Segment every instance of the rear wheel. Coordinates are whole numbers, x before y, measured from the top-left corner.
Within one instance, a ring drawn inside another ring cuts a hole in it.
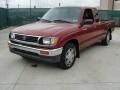
[[[61,54],[61,59],[60,63],[59,63],[61,68],[64,69],[68,69],[72,67],[75,61],[76,57],[76,48],[74,44],[70,43],[69,43],[66,45],[65,46],[63,49],[62,56]]]
[[[103,43],[101,44],[106,46],[109,45],[110,41],[112,36],[110,31],[108,31],[104,40],[103,39],[101,43]]]

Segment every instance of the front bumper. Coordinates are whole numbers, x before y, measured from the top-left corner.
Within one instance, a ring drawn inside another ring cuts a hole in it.
[[[10,51],[16,54],[18,54],[22,56],[28,57],[32,59],[36,59],[42,61],[55,62],[55,63],[60,61],[60,58],[63,48],[53,49],[44,49],[34,48],[30,47],[17,44],[11,43],[13,42],[8,41],[8,46],[9,44]],[[40,53],[43,52],[48,52],[47,55],[45,54]]]

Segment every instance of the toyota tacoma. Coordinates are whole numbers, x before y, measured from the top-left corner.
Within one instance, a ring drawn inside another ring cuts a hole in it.
[[[103,21],[99,19],[99,17],[97,9],[93,8],[85,7],[57,7],[49,10],[43,17],[38,20],[40,21],[34,22],[34,23],[21,26],[11,31],[9,35],[9,40],[8,42],[10,51],[16,54],[20,55],[25,58],[31,58],[37,60],[50,62],[59,64],[60,67],[64,69],[68,69],[72,67],[73,66],[76,59],[77,58],[79,58],[80,54],[80,50],[85,48],[91,45],[99,42],[103,45],[109,45],[110,40],[112,40],[112,31],[114,31],[114,22],[112,21]]]

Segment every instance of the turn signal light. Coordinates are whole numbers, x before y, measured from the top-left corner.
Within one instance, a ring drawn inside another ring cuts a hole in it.
[[[48,56],[49,54],[49,52],[47,51],[40,51],[40,55],[43,55]]]

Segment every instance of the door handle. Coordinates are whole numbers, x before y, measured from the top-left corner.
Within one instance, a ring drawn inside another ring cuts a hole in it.
[[[81,29],[84,30],[84,31],[88,29],[86,28]]]

